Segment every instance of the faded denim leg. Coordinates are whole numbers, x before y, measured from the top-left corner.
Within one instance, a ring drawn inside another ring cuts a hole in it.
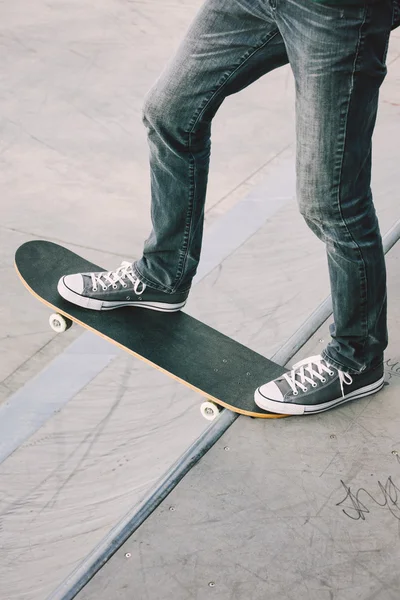
[[[204,210],[211,145],[211,121],[225,98],[244,88],[272,69],[287,63],[287,53],[281,37],[266,2],[246,0],[208,0],[200,10],[176,54],[148,95],[144,109],[144,121],[147,128],[150,151],[152,231],[144,247],[143,257],[133,266],[140,279],[152,287],[170,293],[189,289],[198,265],[202,241]]]
[[[392,17],[392,7],[389,1],[358,7],[336,7],[294,0],[278,3],[276,19],[286,44],[296,83],[297,153],[297,182],[300,210],[311,230],[326,244],[333,304],[334,324],[331,328],[332,339],[322,356],[335,367],[353,374],[367,370],[382,362],[383,352],[387,345],[386,302],[386,274],[382,242],[370,187],[371,171],[371,139],[376,119],[379,88],[386,74],[385,60]]]

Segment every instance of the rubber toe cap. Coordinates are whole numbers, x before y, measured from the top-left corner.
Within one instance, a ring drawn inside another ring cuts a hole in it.
[[[274,381],[273,381],[263,385],[259,389],[259,393],[264,397],[271,400],[283,402],[284,398],[281,391]]]
[[[61,295],[64,296],[63,292],[66,288],[78,294],[82,294],[84,286],[83,278],[81,274],[71,274],[73,275],[68,275],[61,278],[58,285],[58,290]]]

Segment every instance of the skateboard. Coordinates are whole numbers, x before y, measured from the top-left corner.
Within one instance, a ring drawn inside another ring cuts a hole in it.
[[[63,299],[57,292],[57,282],[62,275],[81,272],[106,271],[60,245],[46,241],[37,240],[25,243],[16,250],[15,265],[18,274],[26,288],[38,299],[54,311],[49,320],[51,328],[57,332],[64,332],[75,322],[105,339],[199,393],[203,398],[201,413],[207,420],[213,420],[223,407],[244,415],[261,418],[281,418],[288,415],[273,414],[262,410],[254,403],[254,391],[260,385],[279,376],[284,372],[284,368],[214,329],[184,312],[164,313],[136,307],[125,307],[107,311],[95,311],[76,306]]]

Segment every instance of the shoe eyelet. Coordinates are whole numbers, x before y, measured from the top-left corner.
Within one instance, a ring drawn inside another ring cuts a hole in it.
[[[329,371],[329,375],[332,376],[336,375],[335,374],[335,372],[333,371]]]
[[[128,287],[127,284],[123,283],[122,286],[123,284],[123,288],[127,288]]]
[[[97,287],[93,287],[93,291],[96,292],[98,288]]]
[[[322,378],[321,381],[323,383],[325,383],[327,381],[326,378]]]
[[[116,290],[118,286],[115,284],[112,286],[114,290]]]
[[[297,396],[298,395],[298,391],[296,391],[292,393],[294,394],[292,395]]]
[[[313,382],[312,385],[313,388],[316,388],[317,387],[317,383],[315,382]]]
[[[107,291],[107,287],[105,286],[101,289],[103,289],[103,291]]]

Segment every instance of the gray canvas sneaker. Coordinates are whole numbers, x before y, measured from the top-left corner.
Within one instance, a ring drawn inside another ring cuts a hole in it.
[[[59,280],[57,288],[60,295],[70,302],[85,308],[96,310],[108,310],[128,306],[140,307],[165,312],[174,312],[179,310],[185,305],[189,290],[172,294],[167,293],[151,288],[141,281],[133,271],[131,263],[124,261],[115,271],[73,274],[64,276]]]
[[[384,373],[383,364],[363,373],[355,375],[350,375],[337,369],[318,355],[307,358],[293,365],[292,370],[282,376],[259,387],[255,393],[255,403],[261,408],[273,413],[295,415],[318,413],[329,409],[348,401],[364,397],[379,391],[384,386]]]

